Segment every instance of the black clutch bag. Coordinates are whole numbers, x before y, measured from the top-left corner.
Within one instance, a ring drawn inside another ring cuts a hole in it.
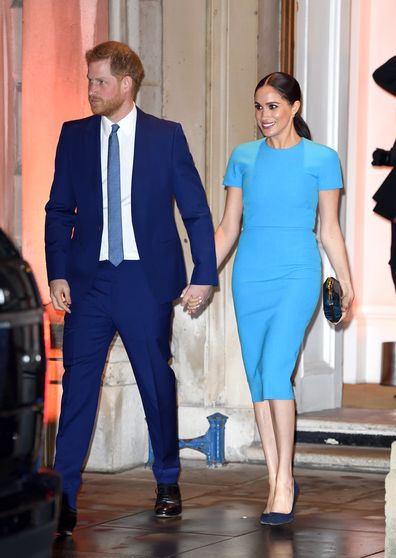
[[[326,319],[333,323],[338,322],[341,318],[342,314],[341,301],[342,296],[342,292],[340,284],[338,280],[332,277],[328,277],[325,281],[323,285],[323,309]]]

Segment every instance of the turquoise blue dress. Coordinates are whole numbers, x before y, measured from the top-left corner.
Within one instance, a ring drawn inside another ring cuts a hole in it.
[[[316,219],[319,190],[342,189],[342,178],[338,155],[334,150],[303,138],[297,145],[286,149],[272,149],[264,139],[237,146],[231,155],[224,179],[224,186],[242,188],[243,202],[243,225],[233,269],[232,284],[234,303],[244,364],[253,402],[271,399],[285,400],[294,399],[291,378],[304,335],[317,304],[321,286],[321,261],[314,230]]]

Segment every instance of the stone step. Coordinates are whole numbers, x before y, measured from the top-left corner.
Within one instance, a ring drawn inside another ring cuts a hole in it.
[[[343,469],[372,472],[389,472],[390,464],[390,449],[384,448],[341,446],[297,443],[295,453],[294,462],[296,466],[306,467]],[[263,451],[260,443],[256,442],[246,449],[246,456],[249,463],[264,463]]]
[[[362,422],[349,420],[345,417],[331,415],[322,417],[317,413],[310,413],[305,415],[301,415],[297,417],[296,433],[296,441],[299,443],[314,444],[320,444],[365,447],[390,448],[392,443],[396,438],[396,430],[395,423],[391,423],[383,421],[379,418],[374,422],[367,420]]]
[[[328,410],[300,414],[297,418],[297,442],[310,443],[356,446],[364,446],[390,448],[391,444],[396,438],[396,409],[372,409],[344,407]]]

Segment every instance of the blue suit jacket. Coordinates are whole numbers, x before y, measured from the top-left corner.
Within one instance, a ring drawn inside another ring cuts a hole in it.
[[[175,200],[188,233],[194,266],[190,283],[218,285],[212,221],[204,190],[180,124],[156,118],[138,109],[132,182],[132,219],[139,255],[150,287],[159,302],[166,302],[177,298],[186,284],[186,274],[181,245],[174,217]],[[56,154],[54,179],[46,209],[45,239],[48,280],[64,278],[69,282],[73,302],[91,287],[99,261],[103,222],[100,140],[101,116],[92,116],[84,119],[67,122],[63,125]]]

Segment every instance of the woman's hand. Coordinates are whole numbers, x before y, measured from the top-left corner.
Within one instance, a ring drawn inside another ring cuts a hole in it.
[[[341,306],[342,310],[342,314],[341,318],[338,323],[344,320],[347,316],[351,308],[354,298],[354,294],[352,286],[350,282],[339,280],[341,287],[342,293]]]

